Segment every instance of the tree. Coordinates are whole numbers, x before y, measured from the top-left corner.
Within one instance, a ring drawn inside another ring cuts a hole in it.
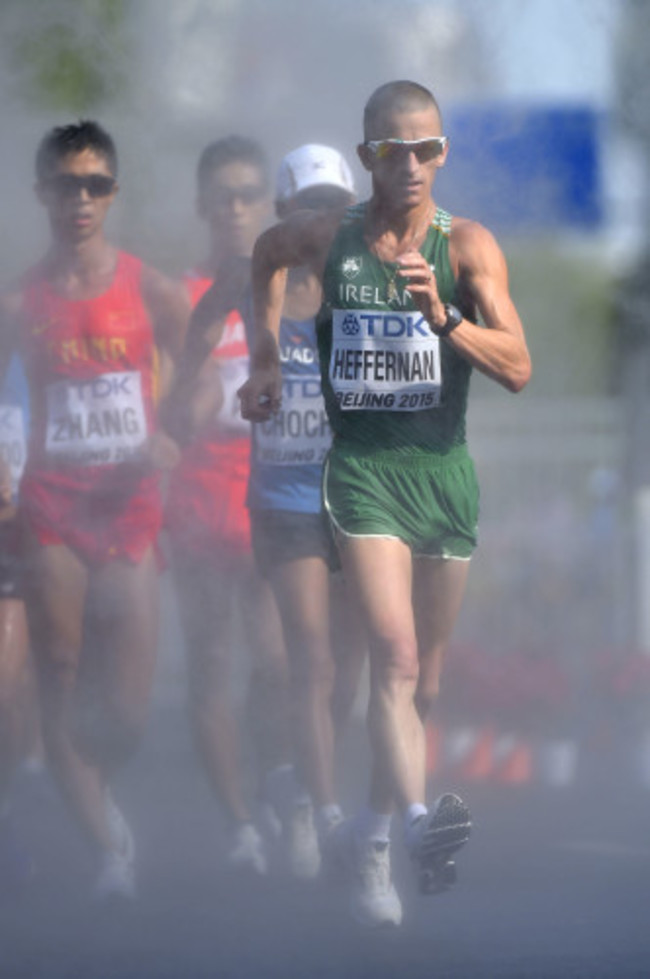
[[[125,28],[125,0],[3,0],[0,12],[0,35],[2,39],[3,57],[9,90],[15,102],[34,109],[85,114],[94,112],[116,99],[126,91],[128,46]]]

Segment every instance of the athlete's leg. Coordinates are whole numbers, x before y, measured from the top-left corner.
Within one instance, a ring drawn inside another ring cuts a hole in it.
[[[0,813],[6,800],[11,778],[24,749],[26,736],[25,714],[26,710],[24,680],[28,657],[28,638],[25,609],[21,598],[0,599]]]
[[[300,776],[317,808],[335,803],[333,768],[333,731],[331,705],[334,670],[329,631],[329,568],[320,557],[308,557],[280,563],[269,575],[281,615],[289,658],[294,750]]]
[[[370,664],[370,692],[368,712],[368,727],[373,755],[373,771],[371,805],[377,812],[390,812],[393,800],[404,811],[413,803],[424,799],[425,750],[424,730],[415,706],[415,695],[419,676],[417,637],[412,604],[412,559],[410,549],[399,540],[379,537],[346,537],[341,534],[340,543],[343,568],[363,618],[368,637]]]
[[[109,562],[90,572],[85,614],[81,673],[88,681],[84,690],[93,709],[91,713],[81,710],[77,727],[79,748],[106,776],[129,760],[140,741],[146,718],[153,678],[158,638],[158,571],[153,547],[149,549],[138,563],[118,560]]]
[[[335,679],[331,705],[335,736],[338,741],[344,732],[351,715],[359,690],[359,686],[364,665],[367,657],[368,647],[365,626],[356,603],[352,601],[343,573],[330,574],[330,602],[331,606],[330,623],[333,654],[335,662]]]
[[[37,773],[41,772],[44,766],[44,751],[41,730],[40,707],[38,693],[38,685],[33,655],[28,648],[23,671],[20,696],[23,739],[23,762],[32,772]],[[27,616],[23,600],[23,612],[26,634],[26,643],[29,648]]]
[[[74,743],[72,735],[74,704],[82,642],[82,626],[87,587],[87,573],[84,566],[69,549],[62,545],[43,547],[34,545],[31,560],[31,572],[27,596],[27,607],[31,639],[38,673],[44,746],[54,775],[73,814],[88,839],[101,850],[111,850],[112,839],[106,818],[103,777],[97,768],[83,759]]]
[[[246,584],[242,611],[247,644],[251,652],[252,668],[248,693],[247,718],[257,760],[261,787],[267,774],[280,766],[291,764],[293,758],[289,718],[289,671],[287,654],[279,611],[275,597],[268,581],[252,568]]]
[[[465,592],[470,562],[466,560],[417,558],[414,563],[413,602],[415,608],[420,664],[419,680],[416,695],[416,704],[420,717],[424,721],[431,706],[438,696],[444,654],[459,614]]]
[[[210,782],[228,817],[235,823],[250,821],[250,814],[244,798],[241,774],[240,744],[232,701],[231,678],[231,662],[233,635],[233,599],[238,592],[243,570],[232,561],[221,565],[196,561],[188,556],[177,555],[174,562],[176,585],[188,656],[189,698],[190,719],[196,744]]]
[[[419,681],[414,701],[423,726],[428,710],[438,695],[444,653],[460,610],[467,580],[469,562],[456,559],[422,559],[414,561],[413,602],[416,616],[420,661]],[[452,793],[441,794],[434,806],[428,809],[424,794],[404,811],[404,836],[407,847],[418,871],[421,887],[426,893],[447,887],[455,878],[454,864],[450,860],[451,855],[467,841],[470,828],[469,810],[458,796]],[[426,776],[425,759],[423,759],[423,780]]]

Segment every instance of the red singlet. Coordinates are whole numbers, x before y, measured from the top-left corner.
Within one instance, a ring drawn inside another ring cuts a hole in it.
[[[42,546],[64,543],[90,564],[99,564],[121,556],[137,563],[156,539],[162,522],[158,475],[135,460],[154,428],[155,410],[156,357],[152,324],[141,293],[142,261],[120,251],[112,283],[104,293],[91,299],[72,301],[56,292],[38,265],[24,279],[25,320],[19,341],[29,384],[32,408],[30,447],[20,497],[29,526]]]
[[[223,337],[211,355],[220,363],[224,402],[216,417],[213,434],[193,443],[184,450],[181,463],[174,471],[169,486],[165,514],[165,523],[174,545],[192,553],[209,556],[217,552],[246,553],[250,551],[250,526],[248,510],[245,503],[250,465],[250,425],[241,418],[236,391],[248,377],[249,356],[244,326],[239,313],[234,311],[227,317]],[[193,307],[212,284],[212,280],[196,274],[187,274],[185,280]]]

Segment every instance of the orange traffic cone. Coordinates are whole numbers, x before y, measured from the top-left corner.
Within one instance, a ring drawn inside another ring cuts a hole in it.
[[[475,741],[471,749],[460,763],[455,773],[460,780],[487,780],[491,776],[494,765],[494,754],[495,736],[493,728],[489,726],[478,731]]]
[[[504,752],[500,761],[495,767],[494,774],[494,780],[500,784],[521,785],[529,783],[533,777],[533,754],[531,746],[528,741],[517,736],[512,736],[511,743]]]

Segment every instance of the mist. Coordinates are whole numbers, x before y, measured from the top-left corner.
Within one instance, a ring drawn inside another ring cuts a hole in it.
[[[650,795],[650,518],[648,480],[648,123],[642,97],[650,72],[640,41],[649,19],[644,4],[611,0],[467,0],[463,2],[303,0],[93,0],[5,0],[0,13],[0,111],[3,118],[0,283],[5,287],[42,255],[49,241],[46,214],[33,196],[35,148],[46,129],[81,118],[97,118],[114,137],[118,150],[120,191],[109,220],[110,238],[175,278],[196,264],[206,251],[206,229],[196,214],[195,164],[204,145],[231,132],[258,139],[269,153],[272,174],[287,151],[307,141],[333,145],[347,156],[362,200],[371,188],[356,155],[364,104],[375,87],[394,78],[412,78],[435,92],[450,140],[450,157],[435,186],[436,203],[485,223],[496,234],[508,260],[511,291],[527,332],[535,375],[517,400],[480,375],[472,379],[467,436],[481,486],[479,542],[463,607],[446,661],[439,704],[428,727],[430,795],[458,785],[477,816],[476,837],[459,860],[459,882],[452,894],[428,901],[406,890],[410,926],[398,936],[360,935],[349,925],[338,893],[268,877],[254,893],[223,870],[224,825],[190,742],[182,633],[169,569],[162,571],[161,638],[151,714],[143,749],[117,782],[142,849],[143,900],[131,919],[92,921],[81,896],[87,875],[86,855],[46,774],[16,779],[20,810],[42,867],[40,890],[0,916],[0,976],[114,976],[425,976],[647,976],[650,948],[641,914],[650,883],[647,818]],[[365,721],[366,674],[339,755],[340,789],[346,812],[360,804],[370,775]],[[244,718],[251,663],[239,656],[231,683],[239,712]],[[395,877],[409,880],[407,859],[396,856]],[[48,56],[61,48],[69,70]],[[478,129],[490,111],[494,128]]]

